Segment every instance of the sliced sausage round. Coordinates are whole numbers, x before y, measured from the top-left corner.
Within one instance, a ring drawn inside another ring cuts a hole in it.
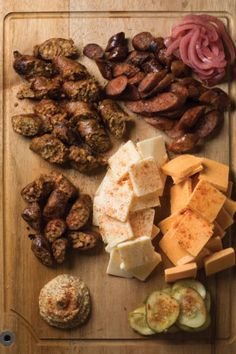
[[[127,62],[139,67],[142,66],[142,65],[145,61],[153,56],[153,54],[145,51],[138,51],[134,50],[130,52],[128,58],[127,57]]]
[[[144,93],[150,92],[164,77],[166,74],[166,70],[161,70],[163,71],[148,73],[140,83],[138,87],[139,92]]]
[[[137,74],[140,70],[135,66],[131,64],[127,63],[119,63],[121,64],[116,64],[113,68],[113,76],[115,77],[123,75],[128,76],[126,77],[130,78]]]
[[[137,85],[144,79],[145,75],[146,74],[140,71],[132,77],[128,79],[128,83],[132,85]]]
[[[113,78],[113,72],[112,74],[113,65],[110,61],[102,59],[96,61],[97,66],[101,74],[105,79],[110,80]]]
[[[110,52],[113,49],[119,46],[123,46],[126,45],[125,33],[124,32],[120,32],[118,33],[117,33],[111,37],[110,38],[108,41],[108,43],[105,50],[106,52]]]
[[[133,47],[137,50],[145,51],[149,50],[154,39],[154,38],[150,32],[140,32],[133,37],[132,42]]]
[[[197,122],[199,119],[203,114],[205,110],[205,106],[199,106],[192,107],[187,110],[183,115],[180,120],[179,119],[178,125],[180,129],[189,128],[193,127]]]
[[[196,135],[198,134],[184,134],[183,136],[174,140],[168,147],[169,150],[175,153],[185,153],[190,151],[193,150],[197,143],[199,139],[200,138]]]
[[[146,117],[144,118],[147,123],[162,131],[166,131],[172,129],[174,125],[174,121],[170,119],[164,117],[158,116],[154,116],[156,117]]]
[[[107,58],[108,60],[116,62],[117,61],[122,61],[126,59],[128,55],[128,48],[125,44],[125,46],[118,46],[114,48],[108,53]]]
[[[126,89],[128,82],[128,78],[124,75],[122,75],[109,81],[105,88],[106,92],[107,95],[112,97],[120,95]]]
[[[222,119],[221,113],[219,111],[215,110],[212,111],[204,115],[199,122],[199,123],[196,128],[195,133],[201,138],[203,138],[207,137],[214,132],[217,127],[220,123]]]
[[[154,58],[151,58],[147,60],[142,64],[142,67],[143,71],[147,73],[152,72],[158,72],[162,70],[163,70],[163,68],[161,64]]]
[[[89,44],[88,44],[84,47],[83,52],[84,55],[93,60],[98,60],[102,58],[103,58],[104,54],[104,50],[97,44],[93,43]]]

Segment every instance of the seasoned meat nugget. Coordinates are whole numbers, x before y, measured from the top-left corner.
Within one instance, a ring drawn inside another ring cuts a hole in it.
[[[55,189],[50,195],[45,206],[44,207],[43,212],[43,216],[48,220],[59,218],[61,218],[65,213],[69,198],[65,193],[59,190]]]
[[[62,164],[64,164],[68,159],[67,155],[68,151],[64,144],[57,138],[49,134],[46,134],[39,137],[37,137],[33,138],[30,145],[30,149],[40,155],[42,158],[51,163]]]
[[[34,55],[41,58],[45,60],[52,60],[57,57],[59,56],[72,57],[77,57],[78,55],[78,51],[72,39],[56,38],[52,38],[47,40],[41,44],[34,47]]]
[[[75,202],[70,210],[69,214],[67,215],[66,222],[69,229],[70,230],[78,230],[85,226],[86,226],[90,219],[92,211],[92,201],[90,196],[85,194],[81,194],[77,200]]]
[[[29,235],[29,238],[32,240],[31,249],[36,257],[40,260],[41,263],[49,267],[53,265],[53,260],[51,252],[49,243],[45,237],[40,234],[36,234],[38,235]]]
[[[62,192],[67,195],[68,198],[71,199],[77,197],[78,193],[78,189],[63,175],[55,171],[53,171],[49,176],[50,179],[53,180],[56,189]]]
[[[12,118],[12,126],[14,131],[19,134],[25,136],[29,137],[37,135],[41,133],[43,125],[41,120],[40,117],[35,114],[22,114],[18,115],[14,115]]]
[[[66,253],[67,250],[69,245],[68,240],[69,239],[63,238],[59,238],[54,241],[53,240],[52,246],[52,250],[53,256],[56,262],[56,263],[61,264],[65,261]]]
[[[22,99],[29,98],[39,100],[44,99],[42,98],[60,99],[64,97],[64,94],[62,90],[61,83],[61,78],[57,77],[50,79],[44,78],[46,77],[42,77],[36,76],[30,83],[23,85],[17,94],[17,98]]]
[[[72,244],[72,247],[77,250],[81,251],[85,251],[93,248],[97,246],[101,238],[99,234],[97,232],[91,231],[84,232],[80,231],[69,231],[67,235]]]
[[[49,242],[53,242],[64,234],[66,230],[66,224],[64,220],[60,219],[51,219],[47,224],[44,230],[44,234],[47,239]]]
[[[89,74],[85,66],[78,62],[67,58],[62,56],[60,56],[55,58],[53,62],[55,66],[58,70],[60,74],[63,79],[68,80],[74,81],[83,79],[88,78]]]
[[[62,274],[53,279],[44,286],[41,291],[39,297],[39,307],[41,316],[49,325],[61,328],[73,328],[82,324],[86,321],[91,310],[91,300],[89,290],[84,282],[79,278],[66,274]]]
[[[71,126],[68,121],[63,121],[65,122],[61,122],[55,125],[54,126],[52,133],[53,136],[59,139],[64,143],[68,145],[71,145],[76,144],[80,141],[74,130]]]
[[[71,163],[72,166],[80,172],[82,173],[89,174],[96,171],[98,169],[107,165],[107,162],[103,157],[94,155],[89,147],[85,145],[81,146],[74,146],[74,145],[69,148],[69,159]]]
[[[75,125],[76,125],[79,120],[82,119],[87,119],[94,118],[99,119],[99,118],[96,111],[93,109],[89,103],[81,101],[77,101],[75,102],[70,102],[65,105],[65,109],[67,110],[70,115],[70,122]]]
[[[109,150],[111,146],[111,142],[109,137],[104,128],[96,118],[91,118],[89,119],[80,119],[77,123],[76,128],[81,137],[84,141],[92,150],[100,153],[105,152]]]
[[[109,99],[106,99],[101,102],[98,108],[104,122],[108,128],[112,135],[113,135],[118,138],[122,138],[126,133],[127,126],[127,122],[131,120],[129,116],[122,109],[117,103]]]
[[[36,179],[32,182],[22,189],[21,194],[22,198],[27,202],[30,203],[37,202],[41,202],[45,200],[55,187],[55,184],[53,180],[48,179],[46,175],[41,175],[40,177]]]
[[[21,215],[22,217],[34,230],[39,231],[40,231],[41,223],[41,210],[40,206],[38,202],[31,202],[33,203],[29,203],[27,207],[24,210]]]
[[[89,79],[85,80],[82,80],[74,82],[75,81],[66,81],[63,85],[64,92],[65,92],[68,97],[69,98],[73,100],[79,100],[87,102],[94,102],[98,100],[100,96],[100,90],[99,86],[95,80],[93,79]]]
[[[30,79],[36,76],[42,76],[50,78],[54,76],[56,74],[56,70],[54,66],[50,63],[47,63],[30,55],[23,55],[19,52],[18,51],[14,51],[13,53],[14,57],[13,67],[18,74],[22,76],[26,79]]]
[[[52,100],[48,99],[44,99],[34,105],[34,113],[38,115],[41,119],[43,123],[43,126],[44,132],[52,132],[53,128],[53,126],[59,123],[63,122],[67,119],[67,115],[68,115],[65,109],[56,102]]]

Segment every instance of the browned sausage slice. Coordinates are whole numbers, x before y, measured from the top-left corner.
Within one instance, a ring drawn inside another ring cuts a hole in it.
[[[174,125],[174,121],[170,119],[164,117],[158,116],[154,116],[156,117],[146,117],[144,118],[147,123],[162,131],[171,130]]]
[[[121,64],[116,64],[113,69],[113,76],[115,77],[123,75],[128,76],[126,77],[130,78],[137,74],[140,70],[135,66],[131,64],[125,63],[119,63]]]
[[[124,32],[121,32],[117,33],[111,37],[110,38],[108,41],[108,42],[107,46],[105,50],[106,52],[110,52],[113,49],[119,46],[124,46],[126,43],[125,34]]]
[[[202,117],[202,119],[200,120],[195,132],[200,138],[204,138],[208,136],[212,133],[214,132],[214,131],[220,123],[222,119],[222,116],[220,112],[216,110],[213,110]]]
[[[166,70],[162,70],[162,71],[150,73],[148,73],[140,83],[138,87],[139,92],[144,93],[150,92],[164,77],[166,74]]]
[[[154,58],[151,58],[147,60],[142,64],[142,67],[143,71],[147,73],[152,72],[158,72],[162,70],[163,70],[163,66]]]
[[[205,92],[201,94],[200,98],[199,96],[199,101],[203,103],[207,103],[212,105],[214,109],[216,109],[222,111],[229,109],[231,104],[229,96],[222,90],[219,88],[213,88],[213,89],[205,91]]]
[[[132,85],[137,85],[142,81],[145,76],[145,73],[144,73],[140,71],[132,77],[128,79],[128,83]]]
[[[137,50],[145,51],[150,49],[151,45],[154,40],[154,38],[150,32],[140,32],[133,37],[132,42],[133,47]]]
[[[175,77],[183,77],[188,75],[190,71],[190,68],[185,64],[184,64],[182,60],[175,60],[173,61],[172,61],[170,69],[171,69],[171,71]]]
[[[152,54],[148,52],[142,51],[138,51],[134,50],[130,52],[128,58],[127,57],[127,62],[137,66],[141,66],[144,62],[152,56]]]
[[[165,75],[160,81],[153,89],[146,93],[140,95],[144,98],[147,97],[155,96],[154,95],[156,94],[163,91],[170,86],[172,82],[174,79],[174,77],[172,73],[169,73]]]
[[[197,135],[195,134],[184,134],[183,136],[173,141],[168,147],[169,150],[175,153],[185,153],[190,151],[193,150],[199,139]]]
[[[122,75],[108,82],[105,89],[107,95],[112,97],[120,95],[126,88],[128,83],[128,78],[124,75]]]
[[[125,46],[118,46],[114,48],[108,53],[107,58],[108,60],[116,62],[116,61],[120,61],[125,60],[128,55],[128,48],[125,44]]]
[[[128,84],[126,88],[123,93],[119,96],[119,99],[126,101],[137,101],[141,99],[140,94],[136,86],[134,85]]]
[[[126,107],[135,113],[145,114],[146,113],[152,113],[178,109],[179,108],[184,104],[185,100],[185,98],[181,96],[179,96],[171,92],[164,92],[150,99],[137,101],[138,102],[128,102]]]
[[[97,44],[93,43],[90,44],[88,44],[84,47],[83,52],[84,55],[93,60],[98,60],[104,57],[104,52],[102,48]]]
[[[112,74],[113,65],[110,61],[102,59],[96,61],[97,66],[101,74],[105,79],[110,80],[113,78],[113,72]]]
[[[205,110],[205,106],[197,106],[190,108],[185,112],[181,118],[178,123],[178,126],[180,129],[189,128],[193,127],[197,122],[199,119],[203,114]]]

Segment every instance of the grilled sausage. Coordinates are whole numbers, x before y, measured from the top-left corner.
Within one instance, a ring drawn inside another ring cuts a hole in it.
[[[75,231],[69,231],[67,235],[72,244],[73,249],[75,249],[79,251],[86,251],[96,247],[97,246],[99,242],[101,237],[100,236],[97,232],[91,231],[87,232]]]
[[[31,137],[39,134],[42,132],[42,128],[43,126],[42,121],[38,115],[34,114],[19,114],[21,115],[16,115],[12,116],[12,126],[14,131],[19,134],[27,137]]]
[[[83,79],[88,78],[89,74],[85,66],[80,63],[76,61],[63,56],[57,56],[53,61],[53,62],[55,66],[58,70],[61,76],[64,80],[69,80],[74,81]]]
[[[128,79],[128,84],[135,85],[139,85],[139,84],[144,78],[146,76],[144,72],[139,71],[139,72],[132,77]]]
[[[155,72],[159,72],[159,71],[163,70],[163,66],[154,58],[151,58],[147,60],[142,64],[142,68],[145,73]]]
[[[152,54],[148,52],[140,51],[132,50],[134,51],[131,51],[127,59],[127,62],[132,64],[136,66],[141,68],[143,63],[148,59],[150,59],[152,55]]]
[[[208,104],[212,105],[213,108],[220,111],[224,111],[230,108],[231,102],[229,97],[224,91],[219,88],[215,88],[208,90],[201,94],[199,98],[199,101],[202,103]]]
[[[199,139],[200,138],[196,135],[198,134],[184,134],[182,137],[178,138],[171,143],[168,148],[171,151],[175,153],[185,153],[193,150],[197,143]]]
[[[128,78],[124,75],[117,77],[108,82],[108,83],[105,88],[106,92],[107,95],[111,97],[115,97],[120,95],[126,89],[128,82]]]
[[[56,263],[61,264],[65,261],[66,255],[67,250],[69,245],[68,239],[67,239],[63,237],[61,238],[59,238],[54,241],[53,240],[52,246],[52,250],[53,256],[56,262]]]
[[[67,215],[66,222],[69,230],[78,230],[86,226],[90,220],[92,211],[92,201],[89,195],[83,194],[81,194],[77,200],[75,202],[70,210],[69,214]]]
[[[158,116],[154,116],[156,117],[146,117],[144,118],[147,123],[162,131],[164,131],[172,129],[174,125],[174,121],[170,119],[164,117]]]
[[[66,229],[66,225],[64,220],[60,219],[51,219],[47,224],[44,230],[44,234],[47,240],[52,243],[54,241],[59,238],[65,233]]]
[[[50,195],[45,206],[44,205],[43,214],[44,218],[47,220],[55,219],[63,217],[65,213],[67,205],[69,199],[67,195],[63,192],[59,190],[55,189]]]
[[[191,128],[196,125],[197,122],[203,114],[205,110],[205,106],[197,106],[190,108],[187,110],[186,111],[180,119],[178,123],[178,126],[180,129]]]
[[[170,69],[174,76],[177,77],[183,77],[188,76],[189,72],[190,72],[190,68],[185,64],[184,64],[182,60],[175,60],[171,62],[171,64]]]
[[[31,245],[31,249],[36,257],[40,260],[41,263],[49,267],[51,267],[53,264],[53,260],[50,248],[50,246],[46,238],[43,236],[39,234],[35,235],[29,235],[29,237],[32,241]]]
[[[176,60],[175,59],[174,55],[171,55],[167,56],[166,53],[166,48],[162,48],[164,49],[160,49],[160,50],[155,52],[155,55],[157,59],[160,63],[162,65],[165,67],[170,68],[172,61]]]
[[[21,215],[22,217],[34,230],[39,231],[40,231],[41,223],[41,210],[40,206],[38,202],[31,202],[33,203],[29,203],[27,207],[24,210]]]
[[[107,56],[107,59],[113,62],[122,61],[126,59],[128,55],[128,46],[126,45],[122,46],[118,46],[114,48],[110,51],[109,52]]]
[[[45,175],[41,175],[41,176],[30,183],[22,189],[21,194],[22,198],[28,203],[38,202],[40,203],[44,201],[52,191],[55,187],[55,185],[54,181],[50,179]]]
[[[31,140],[30,149],[41,156],[42,158],[51,163],[62,164],[64,164],[68,159],[68,151],[64,144],[57,138],[56,138],[50,134],[46,134],[39,137],[36,137]]]
[[[137,34],[133,37],[132,42],[133,47],[137,50],[144,51],[146,51],[150,50],[151,47],[154,40],[154,38],[150,32],[142,32]]]
[[[96,60],[96,63],[99,70],[101,74],[105,79],[110,80],[113,78],[113,74],[112,72],[113,66],[114,64],[107,60],[103,59],[98,59],[100,60]]]
[[[99,86],[95,80],[93,79],[88,79],[86,80],[72,81],[68,81],[64,82],[63,87],[63,88],[65,92],[68,97],[69,98],[73,100],[79,100],[87,102],[95,102],[99,99],[100,95],[100,90]]]
[[[222,120],[222,113],[216,110],[213,110],[203,116],[200,120],[195,130],[195,133],[201,138],[205,138],[211,135],[216,129]]]
[[[105,50],[106,52],[110,52],[113,49],[117,47],[126,45],[125,33],[124,32],[121,32],[117,33],[108,39],[108,43]]]
[[[39,45],[34,46],[34,55],[47,61],[48,60],[52,60],[59,56],[62,56],[74,58],[78,57],[78,51],[72,39],[56,38],[52,38],[47,40]]]
[[[139,92],[143,93],[147,93],[149,92],[163,79],[167,72],[165,71],[167,70],[161,70],[163,71],[148,73],[140,83],[138,87]]]
[[[73,199],[77,197],[78,193],[78,188],[77,188],[63,175],[55,171],[54,171],[48,176],[49,180],[52,180],[55,186],[55,190],[56,189],[66,194],[69,199]]]
[[[93,173],[97,170],[107,165],[107,163],[106,159],[100,156],[96,156],[89,147],[85,145],[79,146],[72,145],[69,149],[69,159],[71,163],[72,166],[80,172],[83,173],[88,174]]]
[[[123,75],[128,76],[126,77],[130,78],[137,74],[140,70],[135,66],[131,64],[127,63],[119,63],[121,64],[116,64],[113,68],[113,76],[116,77]]]
[[[97,60],[102,59],[104,56],[104,51],[98,44],[92,43],[86,45],[83,50],[83,54],[89,58],[96,61]]]

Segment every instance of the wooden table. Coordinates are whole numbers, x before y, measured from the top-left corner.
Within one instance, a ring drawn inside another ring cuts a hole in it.
[[[194,336],[185,334],[144,338],[131,331],[127,322],[127,314],[141,302],[150,291],[164,285],[162,269],[156,271],[146,283],[107,276],[105,273],[108,257],[104,251],[92,257],[85,256],[74,257],[65,266],[54,269],[46,269],[32,255],[25,225],[20,216],[24,204],[20,197],[20,189],[41,173],[51,171],[53,167],[41,159],[28,149],[29,142],[12,131],[10,120],[12,114],[19,112],[29,111],[32,104],[28,102],[18,102],[15,97],[20,80],[12,69],[12,51],[17,50],[27,53],[31,52],[33,46],[51,37],[71,37],[80,49],[88,42],[97,42],[103,46],[112,34],[124,30],[129,37],[140,31],[147,30],[155,34],[164,36],[168,34],[173,23],[178,21],[182,14],[204,12],[221,17],[235,41],[236,29],[234,22],[236,11],[236,0],[197,0],[193,1],[129,0],[106,1],[90,0],[30,0],[1,0],[1,6],[1,68],[0,83],[1,87],[0,104],[1,115],[0,126],[1,135],[0,144],[0,162],[2,167],[0,208],[1,212],[0,263],[0,332],[8,330],[15,334],[15,343],[8,347],[0,346],[0,354],[36,354],[87,353],[168,354],[198,354],[228,354],[236,352],[235,338],[236,322],[236,299],[234,295],[236,290],[235,269],[223,273],[206,281],[214,298],[213,311],[214,322],[211,331]],[[90,287],[93,301],[93,312],[88,325],[68,332],[49,327],[38,315],[38,295],[42,286],[55,276],[65,272],[81,276]],[[219,136],[208,143],[200,154],[230,164],[233,181],[236,168],[236,117],[234,113],[226,114],[224,126]],[[63,173],[85,192],[93,194],[103,175],[87,179],[76,171],[64,169]],[[154,135],[158,132],[138,119],[131,137],[135,141]],[[94,65],[86,58],[80,59],[101,81],[102,79]],[[236,83],[221,85],[232,97],[236,97]],[[226,245],[231,242],[229,234],[225,240]],[[117,148],[117,142],[112,151]]]

